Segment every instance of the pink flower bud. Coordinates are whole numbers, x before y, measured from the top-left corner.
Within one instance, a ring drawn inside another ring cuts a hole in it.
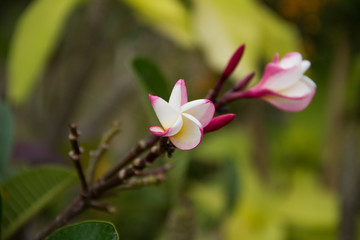
[[[212,119],[210,123],[204,128],[204,133],[207,133],[219,130],[220,129],[228,124],[234,119],[235,115],[236,114],[225,114],[216,117]]]
[[[245,45],[243,43],[234,53],[230,59],[223,73],[222,74],[221,79],[225,80],[226,79],[229,77],[237,66],[241,59],[243,55],[245,49]]]

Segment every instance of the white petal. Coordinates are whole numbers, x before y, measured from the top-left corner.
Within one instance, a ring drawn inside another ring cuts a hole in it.
[[[213,103],[209,100],[205,99],[199,99],[201,100],[197,100],[189,102],[185,104],[181,107],[181,111],[182,113],[186,113],[191,115],[194,117],[201,123],[202,127],[204,127],[209,124],[213,117],[215,112],[215,107]]]
[[[296,52],[292,52],[287,54],[281,59],[279,63],[281,67],[285,68],[289,68],[295,66],[295,65],[299,65],[302,61],[302,55],[300,53]]]
[[[149,99],[160,122],[162,126],[165,130],[173,126],[178,119],[180,115],[180,112],[175,110],[171,105],[161,98],[153,95],[149,94]]]
[[[296,65],[286,69],[281,68],[281,66],[277,65],[276,66],[272,63],[271,63],[266,67],[265,72],[262,81],[262,88],[269,89],[275,91],[280,91],[289,87],[298,81],[302,75],[301,66],[302,65]]]
[[[304,110],[311,102],[314,95],[315,94],[310,94],[306,95],[301,98],[294,98],[296,99],[276,96],[270,96],[264,97],[262,98],[278,108],[285,111],[292,112],[298,112]]]
[[[276,93],[267,95],[262,98],[280,109],[287,111],[293,112],[297,112],[302,110],[306,108],[310,103],[316,91],[316,86],[314,82],[310,79],[305,76],[297,84],[290,88],[285,91],[278,94]]]
[[[300,80],[290,87],[278,93],[291,97],[301,97],[313,91],[313,90],[316,86],[314,82],[309,78],[305,76],[303,76]]]
[[[183,120],[181,114],[178,119],[173,126],[167,129],[166,130],[159,126],[151,126],[149,130],[154,134],[158,136],[164,137],[168,136],[172,136],[178,133],[182,127],[183,123]]]
[[[187,91],[186,87],[185,82],[183,79],[179,79],[181,80],[178,80],[173,89],[169,100],[169,104],[175,108],[175,109],[179,110],[181,106],[187,102],[188,100]]]
[[[172,136],[178,133],[181,129],[183,125],[183,118],[181,114],[180,114],[176,122],[168,129],[167,128],[168,132],[165,136]]]
[[[302,73],[305,73],[307,71],[311,64],[310,61],[306,60],[302,61],[301,65],[301,69]]]
[[[183,125],[180,131],[176,135],[172,136],[169,137],[170,141],[178,148],[182,150],[189,150],[194,148],[199,145],[202,139],[203,134],[203,130],[200,124],[195,118],[190,115],[185,113],[184,115],[183,113]]]

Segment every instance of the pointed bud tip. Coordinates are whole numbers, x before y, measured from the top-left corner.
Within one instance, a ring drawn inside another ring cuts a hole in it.
[[[233,54],[230,59],[222,75],[222,79],[226,79],[230,76],[237,66],[241,59],[243,55],[245,48],[245,44],[241,44]]]
[[[204,133],[208,133],[211,132],[216,131],[222,128],[228,124],[234,119],[236,115],[231,113],[230,114],[226,114],[218,116],[212,119],[210,123],[204,128]]]

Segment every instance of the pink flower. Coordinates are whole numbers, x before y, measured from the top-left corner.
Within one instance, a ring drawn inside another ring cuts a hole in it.
[[[295,52],[286,54],[279,62],[279,56],[276,54],[273,62],[267,64],[264,74],[258,85],[247,91],[240,93],[238,97],[258,97],[267,101],[278,108],[286,111],[295,112],[305,109],[310,103],[316,91],[316,85],[311,79],[304,75],[304,73],[310,66],[310,62],[302,59],[302,54]]]
[[[162,126],[151,126],[150,131],[157,136],[166,137],[168,136],[173,145],[182,150],[189,150],[194,148],[200,144],[203,136],[203,129],[212,121],[215,111],[215,105],[209,100],[205,99],[201,99],[188,102],[187,90],[183,79],[180,79],[175,85],[172,91],[170,98],[168,102],[159,97],[149,94],[149,99]]]

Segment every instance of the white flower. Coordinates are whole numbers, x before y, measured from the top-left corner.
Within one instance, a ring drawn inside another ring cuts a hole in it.
[[[162,126],[151,126],[150,130],[153,134],[164,137],[169,137],[169,138],[173,145],[182,150],[189,150],[198,146],[202,139],[204,127],[208,125],[214,116],[215,110],[214,104],[209,100],[205,99],[201,99],[188,102],[187,90],[183,79],[180,79],[175,85],[172,91],[170,98],[168,102],[159,97],[149,94],[149,99]]]
[[[264,74],[258,85],[242,94],[243,96],[250,97],[258,97],[267,101],[280,109],[287,111],[300,111],[306,108],[311,102],[316,90],[316,85],[311,79],[304,75],[305,71],[310,67],[310,62],[302,59],[302,55],[297,52],[287,53],[279,62],[278,55],[276,55],[273,62],[267,64]]]

